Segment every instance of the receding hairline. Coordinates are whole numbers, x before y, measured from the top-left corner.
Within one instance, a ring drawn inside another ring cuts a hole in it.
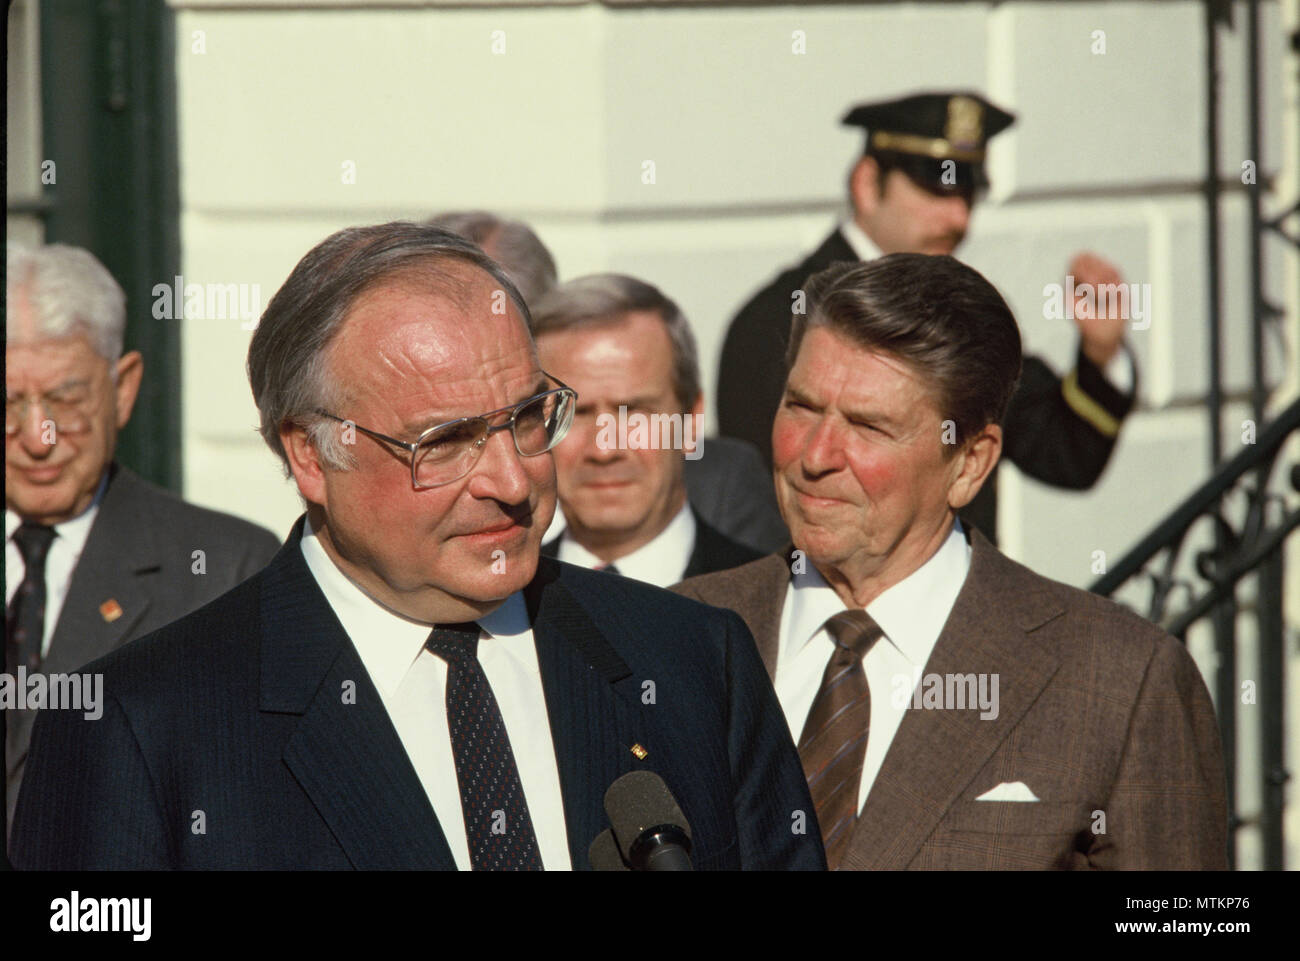
[[[513,309],[526,334],[531,338],[526,317],[493,275],[478,265],[452,254],[433,254],[427,259],[399,266],[372,279],[353,295],[328,347],[332,347],[348,327],[358,309],[374,298],[396,291],[428,297],[447,303],[462,311],[470,311],[475,305],[473,295],[485,288],[502,294],[506,307]]]
[[[561,325],[548,327],[535,332],[534,339],[539,341],[544,337],[594,329],[621,326],[631,323],[634,317],[640,316],[653,318],[664,333],[671,351],[672,343],[669,321],[661,310],[651,307],[639,308],[619,309],[609,314],[586,315],[567,320]]]
[[[688,405],[694,403],[696,398],[677,398],[678,387],[675,375],[676,360],[675,349],[669,323],[660,310],[653,308],[634,308],[606,315],[581,317],[566,325],[535,332],[533,336],[539,352],[544,338],[570,335],[603,332],[626,326],[636,317],[654,321],[654,326],[660,331],[667,354],[669,390],[676,400]]]
[[[337,328],[321,353],[321,362],[338,395],[335,401],[350,402],[352,397],[348,384],[338,377],[335,367],[337,351],[347,332],[351,329],[355,314],[370,301],[393,292],[402,292],[439,301],[462,312],[470,312],[475,306],[474,293],[485,289],[501,292],[508,310],[504,317],[513,309],[516,321],[536,356],[536,346],[526,318],[521,312],[518,305],[498,283],[491,273],[474,263],[453,254],[435,253],[420,261],[401,265],[374,278],[353,295]],[[490,301],[482,306],[490,316]],[[464,282],[457,282],[457,273]]]

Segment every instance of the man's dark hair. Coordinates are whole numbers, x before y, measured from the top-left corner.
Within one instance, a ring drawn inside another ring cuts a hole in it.
[[[810,277],[805,285],[806,314],[794,313],[786,366],[792,368],[807,329],[824,325],[865,349],[891,354],[906,363],[930,389],[941,417],[955,422],[956,444],[944,448],[952,455],[989,423],[1001,423],[1021,372],[1022,346],[1015,319],[1001,295],[980,273],[950,257],[898,252],[866,263],[838,263]]]

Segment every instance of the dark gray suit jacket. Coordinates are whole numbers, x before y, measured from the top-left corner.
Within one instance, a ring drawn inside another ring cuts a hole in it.
[[[41,669],[44,674],[70,673],[135,638],[169,624],[219,596],[265,566],[275,554],[280,543],[268,530],[232,516],[192,505],[169,492],[147,482],[123,466],[110,466],[110,479],[74,574]],[[7,826],[11,825],[37,711],[7,711],[5,754]],[[101,611],[101,604],[115,600],[122,613],[111,621]],[[196,551],[202,549],[204,573],[196,573]]]
[[[779,512],[771,471],[764,462],[758,449],[747,441],[729,437],[711,437],[703,439],[699,458],[685,461],[684,478],[691,505],[708,524],[731,540],[762,553],[780,550],[789,540],[789,533]]]
[[[1046,579],[1003,556],[976,530],[971,530],[971,568],[923,671],[943,676],[985,673],[999,676],[998,716],[983,720],[979,710],[907,710],[857,821],[842,869],[1227,869],[1226,777],[1215,715],[1205,684],[1186,649],[1166,632],[1104,598]],[[792,568],[785,554],[774,554],[747,565],[683,582],[672,591],[738,612],[750,628],[769,674],[775,675],[781,616]],[[1039,802],[976,800],[1002,784],[1025,783]]]

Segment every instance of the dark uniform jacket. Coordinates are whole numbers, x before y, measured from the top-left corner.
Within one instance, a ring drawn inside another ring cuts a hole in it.
[[[1056,487],[1085,490],[1097,481],[1111,455],[1121,422],[1131,407],[1134,395],[1122,395],[1107,381],[1101,370],[1078,350],[1075,369],[1062,380],[1038,357],[1025,356],[1020,383],[1010,402],[1004,422],[1003,455],[1027,475]],[[838,228],[800,265],[781,274],[743,307],[731,324],[723,347],[717,396],[720,433],[750,441],[757,446],[770,466],[772,423],[783,392],[786,372],[784,358],[789,336],[793,290],[802,289],[808,277],[839,261],[857,262],[858,257]],[[996,475],[990,476],[961,517],[996,543]]]

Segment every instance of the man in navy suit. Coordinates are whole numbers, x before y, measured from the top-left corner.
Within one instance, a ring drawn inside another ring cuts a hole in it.
[[[590,842],[606,827],[601,798],[612,780],[634,770],[661,775],[690,824],[696,868],[824,868],[819,832],[799,761],[751,636],[739,617],[640,584],[539,558],[540,541],[554,513],[556,480],[550,451],[571,423],[575,393],[542,371],[527,326],[528,310],[504,272],[478,248],[436,227],[399,223],[339,231],[306,254],[268,306],[250,346],[248,368],[264,437],[296,481],[307,511],[268,568],[203,609],[86,667],[103,675],[103,717],[91,723],[79,713],[47,711],[38,719],[13,833],[14,862],[21,868],[332,868],[561,869],[586,867]]]
[[[625,274],[603,273],[576,278],[553,288],[532,305],[532,330],[544,367],[579,392],[573,429],[555,451],[559,503],[567,526],[561,535],[542,545],[542,554],[588,568],[607,569],[666,589],[685,578],[739,566],[763,556],[712,527],[689,499],[684,465],[711,453],[713,447],[700,436],[704,405],[695,340],[687,319],[677,304],[653,285]],[[760,467],[750,479],[757,486],[770,486]]]

